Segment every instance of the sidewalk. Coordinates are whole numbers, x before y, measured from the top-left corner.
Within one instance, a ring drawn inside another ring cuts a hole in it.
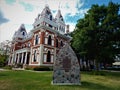
[[[113,72],[120,72],[120,71],[110,70],[100,70],[102,71]]]
[[[0,67],[0,71],[9,71],[9,70],[1,68]]]

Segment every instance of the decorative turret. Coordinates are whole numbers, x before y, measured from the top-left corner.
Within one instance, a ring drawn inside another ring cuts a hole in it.
[[[39,26],[45,25],[46,26],[51,28],[55,30],[57,29],[57,24],[55,23],[55,19],[54,19],[50,9],[49,8],[49,7],[50,6],[46,5],[42,12],[40,13],[42,14],[38,14],[37,19],[36,17],[35,21],[33,25],[35,29],[36,28]]]
[[[56,21],[58,25],[58,31],[62,34],[66,33],[65,32],[65,24],[62,14],[61,16],[61,11],[59,9],[55,18]]]
[[[66,25],[66,33],[69,33],[69,25]]]
[[[24,24],[21,24],[20,29],[19,27],[18,31],[15,32],[13,38],[13,40],[15,40],[18,39],[16,40],[20,39],[21,40],[26,38],[27,36],[27,34]]]

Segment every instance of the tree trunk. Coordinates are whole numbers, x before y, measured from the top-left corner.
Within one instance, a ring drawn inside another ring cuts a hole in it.
[[[98,71],[99,71],[99,63],[96,59],[94,60],[95,64],[95,70]]]

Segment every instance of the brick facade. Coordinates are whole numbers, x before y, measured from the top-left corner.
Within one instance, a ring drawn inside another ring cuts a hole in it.
[[[56,55],[62,46],[69,41],[70,37],[66,36],[65,33],[65,23],[63,19],[61,19],[62,17],[60,10],[58,10],[58,12],[55,18],[52,17],[52,14],[48,6],[47,7],[46,5],[41,14],[39,14],[35,21],[33,25],[34,28],[28,33],[26,31],[24,24],[22,24],[18,30],[19,31],[16,31],[13,37],[11,52],[10,57],[9,55],[9,60],[8,65],[14,65],[18,64],[27,65],[32,67],[39,66],[52,66],[54,62],[55,58],[56,60]]]

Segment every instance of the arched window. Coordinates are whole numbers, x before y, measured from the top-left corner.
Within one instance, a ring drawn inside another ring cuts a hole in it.
[[[61,40],[60,46],[61,44],[61,48],[63,46],[63,42]]]
[[[50,20],[52,20],[52,15],[50,15]]]
[[[58,39],[56,39],[56,47],[58,47]]]
[[[34,52],[34,59],[33,57],[34,60],[32,61],[36,62],[37,58],[36,53],[36,49]]]
[[[51,36],[49,36],[48,39],[48,45],[51,45]]]
[[[47,56],[47,62],[50,62],[51,60],[51,55],[50,51],[48,51]]]
[[[39,38],[37,34],[35,40],[35,45],[37,45],[39,40]]]
[[[22,32],[22,35],[25,36],[25,32]]]

